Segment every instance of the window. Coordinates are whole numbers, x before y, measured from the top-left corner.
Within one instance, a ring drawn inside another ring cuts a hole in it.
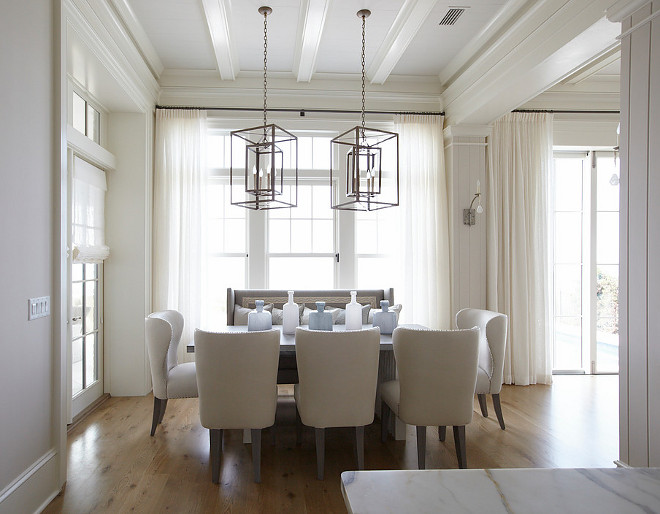
[[[101,120],[99,111],[94,108],[85,100],[75,92],[73,92],[72,106],[73,110],[72,124],[74,128],[98,144],[100,144],[100,124]]]
[[[226,288],[319,289],[342,287],[380,288],[391,285],[393,245],[399,240],[395,235],[397,215],[396,208],[365,213],[348,211],[338,212],[330,208],[332,191],[328,182],[332,135],[309,131],[298,134],[299,170],[298,203],[297,208],[254,211],[231,205],[229,194],[229,170],[231,159],[229,129],[211,128],[207,141],[209,176],[206,213],[206,268],[203,272],[205,288],[203,321],[206,326],[222,326],[226,321]]]
[[[553,235],[550,247],[553,278],[553,332],[554,352],[553,367],[555,371],[618,372],[618,200],[619,196],[618,167],[613,152],[585,152],[581,154],[556,154],[552,186],[553,194],[552,209]]]

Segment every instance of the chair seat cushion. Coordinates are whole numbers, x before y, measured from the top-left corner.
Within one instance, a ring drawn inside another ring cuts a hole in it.
[[[380,385],[381,391],[381,400],[387,403],[391,410],[398,416],[399,411],[400,393],[400,386],[399,381],[394,380],[383,383]]]
[[[198,397],[198,393],[195,362],[190,362],[177,365],[171,369],[168,375],[167,382],[167,398],[194,398]]]

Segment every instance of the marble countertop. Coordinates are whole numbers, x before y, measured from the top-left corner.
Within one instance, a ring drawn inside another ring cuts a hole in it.
[[[660,512],[660,468],[610,468],[594,469],[521,469],[354,471],[342,472],[342,492],[349,513],[359,514],[372,513],[436,513],[440,512],[493,513],[639,513]]]

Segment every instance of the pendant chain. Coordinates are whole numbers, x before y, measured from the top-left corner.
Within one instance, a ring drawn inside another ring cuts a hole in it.
[[[362,51],[361,56],[362,78],[362,110],[361,114],[362,120],[363,137],[364,137],[365,119],[365,36],[366,16],[362,14]]]
[[[264,12],[264,77],[263,81],[264,87],[264,98],[263,109],[264,127],[264,131],[267,124],[267,12]]]

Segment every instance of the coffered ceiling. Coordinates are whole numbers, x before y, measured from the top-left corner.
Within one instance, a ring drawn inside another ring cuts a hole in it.
[[[453,25],[440,25],[441,20],[456,3],[445,0],[272,0],[122,0],[153,46],[158,58],[151,65],[169,70],[216,70],[223,80],[232,80],[246,72],[259,71],[263,66],[263,19],[257,9],[265,3],[274,9],[268,20],[268,69],[274,72],[290,73],[299,81],[314,80],[314,74],[355,74],[360,72],[361,20],[355,15],[359,9],[366,8],[372,11],[366,25],[366,62],[369,79],[375,83],[384,83],[391,75],[418,76],[437,76],[455,55],[476,35],[486,27],[506,4],[508,0],[471,0],[460,5],[465,9]]]

